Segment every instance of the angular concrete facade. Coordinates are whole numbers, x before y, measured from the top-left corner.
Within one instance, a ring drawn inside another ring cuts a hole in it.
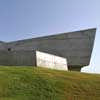
[[[81,67],[89,65],[91,56],[94,43],[96,30],[95,28],[91,29],[90,29],[73,32],[59,34],[48,36],[41,37],[29,39],[22,40],[11,42],[6,43],[4,42],[0,42],[0,65],[12,65],[25,66],[23,65],[32,66],[36,66],[36,50],[47,53],[59,56],[59,57],[63,57],[67,59],[68,63],[68,69],[71,70],[80,70],[81,68]]]
[[[68,70],[67,61],[67,59],[62,57],[57,56],[50,54],[38,51],[36,51],[36,58],[37,66],[39,66],[53,69],[64,70]]]

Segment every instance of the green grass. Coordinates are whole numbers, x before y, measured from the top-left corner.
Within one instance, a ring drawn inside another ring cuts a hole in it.
[[[77,72],[70,72],[53,70],[49,69],[32,67],[11,67],[1,66],[0,69],[0,100],[100,100],[100,75],[85,74]]]

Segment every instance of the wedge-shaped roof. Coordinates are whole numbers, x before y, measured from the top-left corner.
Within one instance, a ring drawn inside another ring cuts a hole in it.
[[[48,53],[53,54],[58,56],[63,57],[67,59],[69,67],[70,66],[85,66],[89,64],[91,56],[94,43],[95,38],[96,28],[91,28],[93,29],[90,29],[78,31],[66,33],[64,33],[48,36],[40,37],[36,38],[28,39],[17,41],[6,43],[5,49],[10,47],[11,49],[12,47],[13,51],[24,51],[22,50],[27,51],[37,50],[39,51]]]

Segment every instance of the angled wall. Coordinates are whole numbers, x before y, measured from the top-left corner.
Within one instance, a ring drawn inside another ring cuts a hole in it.
[[[64,70],[68,70],[67,63],[67,59],[62,57],[57,56],[50,54],[38,51],[36,51],[36,62],[37,66],[49,68],[53,69]]]
[[[25,63],[21,63],[21,65],[28,65],[26,64],[30,63],[30,65],[35,65],[35,63],[27,61],[26,61],[29,56],[32,62],[33,59],[35,61],[34,51],[36,50],[47,53],[62,57],[67,58],[68,64],[68,68],[71,70],[80,70],[81,67],[89,65],[92,51],[95,37],[96,30],[95,28],[93,29],[89,29],[80,31],[65,33],[59,34],[48,36],[36,38],[29,39],[23,40],[12,42],[6,43],[1,45],[0,47],[0,51],[4,51],[10,53],[12,52],[8,52],[9,47],[13,53],[12,55],[15,55],[15,53],[13,52],[22,52],[24,53],[20,53],[16,54],[17,57],[19,54],[26,55],[21,59],[23,59]],[[14,65],[20,65],[20,61],[16,58],[13,64]],[[1,60],[0,63],[2,66],[2,57],[0,57]],[[9,56],[5,58],[9,58],[11,56],[7,55]],[[25,53],[27,52],[30,52],[29,54]],[[4,53],[0,54],[0,55],[4,55],[2,54]],[[25,50],[26,52],[24,52]],[[10,60],[12,60],[11,58]],[[8,64],[9,66],[9,63]]]

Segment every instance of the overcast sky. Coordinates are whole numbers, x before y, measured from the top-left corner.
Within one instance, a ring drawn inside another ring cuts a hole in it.
[[[75,31],[90,28],[97,28],[95,44],[94,49],[92,54],[91,65],[86,68],[84,68],[81,70],[87,72],[100,73],[100,43],[100,18],[100,0],[0,0],[0,40],[5,41],[13,41],[22,39],[35,37],[39,36],[48,35],[65,32]]]

